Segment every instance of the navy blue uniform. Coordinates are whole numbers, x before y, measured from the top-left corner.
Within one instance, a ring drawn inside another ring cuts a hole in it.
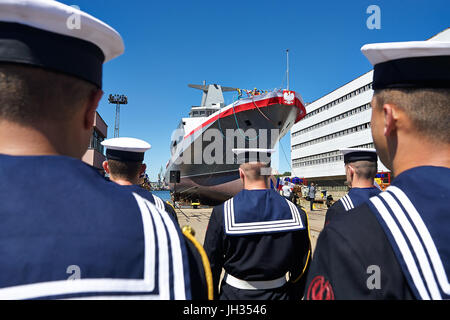
[[[375,187],[368,188],[353,188],[344,196],[338,201],[333,204],[327,211],[325,221],[326,226],[335,216],[340,214],[345,213],[357,207],[365,202],[370,198],[379,194],[381,190]]]
[[[191,290],[192,295],[195,300],[208,300],[207,289],[207,282],[201,255],[193,243],[186,238],[184,238],[188,250],[187,250],[190,269],[190,279],[193,284]],[[136,193],[148,200],[158,208],[164,210],[169,213],[171,218],[178,224],[178,220],[177,215],[172,206],[165,202],[160,198],[154,195],[149,191],[137,185],[130,186],[123,186],[124,188]]]
[[[328,224],[320,234],[307,282],[306,299],[450,299],[450,288],[448,280],[450,275],[450,218],[448,206],[450,195],[450,168],[425,166],[411,169],[400,174],[386,190],[347,214],[338,216]]]
[[[123,187],[107,181],[93,169],[80,161],[62,156],[12,156],[0,155],[0,299],[81,298],[100,298],[191,299],[191,286],[196,285],[191,280],[188,260],[191,255],[178,227],[166,212],[159,210],[147,200],[135,193],[125,191]]]
[[[305,267],[310,247],[306,213],[278,194],[273,190],[243,190],[233,198],[214,208],[210,220],[205,238],[204,247],[210,261],[215,289],[217,294],[221,272],[223,267],[226,273],[221,285],[219,298],[226,300],[255,299],[300,299],[303,293],[305,276],[295,283],[291,282],[283,284],[282,278],[289,272],[291,279],[298,279]],[[259,287],[260,281],[269,281],[275,279],[281,279],[281,285],[275,288],[243,289],[229,284],[229,276],[251,283],[255,280],[255,288]]]

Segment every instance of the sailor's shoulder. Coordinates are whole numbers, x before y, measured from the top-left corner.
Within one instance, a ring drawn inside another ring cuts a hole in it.
[[[219,220],[217,219],[223,220],[223,216],[225,211],[225,207],[230,199],[220,204],[213,207],[211,214],[210,220]]]
[[[337,216],[341,215],[341,213],[346,213],[346,211],[341,201],[337,201],[331,205],[327,210],[326,212],[325,225],[328,225],[329,222]]]
[[[327,224],[326,229],[330,230],[344,238],[356,248],[365,250],[369,244],[373,244],[373,246],[377,246],[381,245],[387,241],[384,232],[370,206],[366,202],[356,208],[346,212],[345,214],[336,214],[331,221]]]
[[[345,210],[343,204],[343,197],[341,197],[341,198],[333,203],[328,210],[332,209],[333,210]]]

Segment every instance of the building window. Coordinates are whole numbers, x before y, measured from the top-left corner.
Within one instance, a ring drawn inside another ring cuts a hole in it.
[[[293,138],[304,133],[309,132],[316,129],[326,125],[353,115],[355,115],[366,110],[371,108],[371,107],[370,103],[369,103],[357,107],[344,113],[338,115],[306,128],[298,131],[292,134]]]
[[[302,167],[319,164],[336,162],[343,161],[343,156],[339,150],[323,153],[309,156],[295,159],[292,159],[293,167]],[[362,145],[352,146],[352,148],[374,148],[374,144],[372,143]]]
[[[307,114],[304,119],[306,119],[317,114],[318,113],[328,109],[352,97],[362,93],[370,89],[372,89],[372,83],[370,83],[347,94],[339,98],[332,101],[324,106],[313,111]]]
[[[95,149],[96,150],[102,154],[104,154],[104,146],[100,143],[104,141],[104,137],[100,135],[100,133],[95,129],[94,128],[93,132],[92,136],[91,136],[89,148],[91,149]]]
[[[370,128],[370,123],[365,123],[365,124],[345,129],[331,134],[320,137],[301,143],[292,146],[293,149],[301,148],[307,146],[325,141],[345,135]]]

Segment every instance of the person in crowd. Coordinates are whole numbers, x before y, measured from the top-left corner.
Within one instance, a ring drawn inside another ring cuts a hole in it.
[[[282,193],[283,197],[284,197],[290,201],[292,201],[292,195],[293,189],[289,186],[289,182],[287,181],[285,181],[284,186],[282,188]]]
[[[178,224],[176,212],[172,206],[150,192],[140,186],[141,175],[145,174],[146,166],[143,162],[144,158],[145,152],[151,148],[150,144],[140,139],[124,137],[119,137],[106,140],[101,143],[106,149],[106,160],[102,163],[103,168],[108,175],[111,181],[123,186],[131,191],[136,193],[145,198],[154,204],[160,209],[170,213]]]
[[[306,213],[272,189],[268,188],[267,178],[270,174],[270,154],[273,150],[261,149],[249,151],[245,149],[233,149],[242,163],[239,169],[240,178],[243,183],[243,190],[223,204],[215,207],[212,212],[205,237],[204,246],[210,261],[214,285],[215,296],[222,300],[251,300],[255,299],[272,300],[298,300],[303,296],[304,282],[309,264],[310,248],[309,229]],[[224,278],[219,286],[222,267],[225,271]],[[289,281],[285,278],[288,273]]]
[[[344,215],[337,216],[323,230],[319,237],[307,283],[306,299],[449,299],[450,254],[448,200],[450,196],[450,145],[449,119],[450,111],[450,42],[427,41],[368,44],[362,47],[362,52],[374,66],[371,129],[375,147],[382,163],[392,172],[395,178],[387,189]]]
[[[41,0],[13,1],[0,0],[0,179],[0,225],[2,262],[0,266],[0,299],[104,298],[109,299],[129,298],[150,299],[203,299],[207,293],[203,267],[193,268],[195,255],[186,244],[179,228],[166,211],[161,210],[144,198],[104,179],[96,170],[81,161],[82,156],[86,152],[92,132],[97,107],[102,97],[102,74],[103,64],[121,55],[125,49],[122,38],[113,28],[84,12],[56,1]],[[81,29],[69,29],[66,22],[73,15],[80,16]]]
[[[363,203],[373,196],[377,195],[381,192],[380,189],[374,186],[374,181],[377,171],[377,155],[375,149],[361,148],[346,148],[341,150],[344,156],[344,160],[346,177],[346,184],[351,188],[349,192],[338,201],[333,204],[327,211],[325,221],[326,226],[334,216],[347,212]]]
[[[314,204],[316,191],[316,187],[314,183],[315,182],[311,182],[310,187],[308,189],[308,198],[310,202],[310,211],[314,211]]]

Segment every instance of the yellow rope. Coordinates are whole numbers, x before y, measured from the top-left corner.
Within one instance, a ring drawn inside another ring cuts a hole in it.
[[[198,251],[201,257],[204,269],[207,286],[208,294],[208,300],[212,300],[214,299],[214,295],[212,273],[208,257],[204,249],[201,245],[195,238],[191,232],[192,232],[192,228],[186,226],[182,228],[183,235],[192,242]]]
[[[311,254],[311,240],[310,231],[310,227],[308,219],[308,215],[306,211],[302,208],[303,212],[304,211],[306,218],[308,232],[309,246],[307,258],[306,262],[301,274],[300,274],[298,278],[291,282],[294,283],[295,283],[299,281],[302,277],[303,276],[308,265]]]
[[[174,210],[175,212],[175,207],[168,201],[165,202],[170,205]]]

